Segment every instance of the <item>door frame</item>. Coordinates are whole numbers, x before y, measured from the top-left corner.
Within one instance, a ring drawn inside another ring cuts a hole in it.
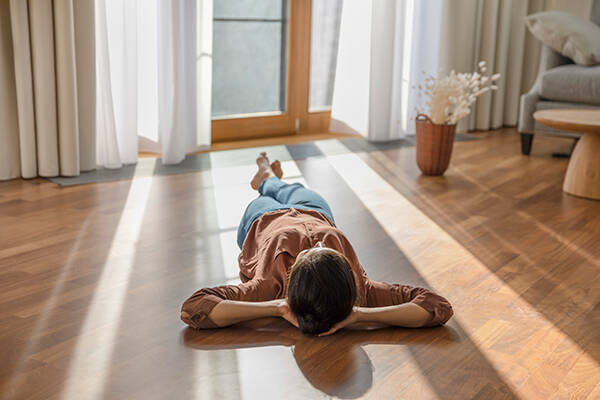
[[[212,142],[219,142],[298,134],[324,133],[329,131],[330,111],[309,112],[310,68],[311,36],[311,20],[312,0],[290,0],[287,42],[288,46],[287,71],[286,111],[279,113],[267,113],[277,115],[263,115],[259,113],[254,116],[246,115],[239,117],[213,118],[212,123]]]

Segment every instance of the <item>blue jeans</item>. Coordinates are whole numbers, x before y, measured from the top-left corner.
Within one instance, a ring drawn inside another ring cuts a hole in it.
[[[305,209],[318,211],[326,216],[334,223],[334,219],[331,210],[324,198],[315,192],[305,188],[302,184],[298,183],[290,184],[285,183],[276,177],[270,177],[262,182],[258,189],[260,196],[254,200],[247,206],[238,228],[237,241],[241,250],[244,241],[254,221],[265,213],[277,210],[294,208],[299,209]]]

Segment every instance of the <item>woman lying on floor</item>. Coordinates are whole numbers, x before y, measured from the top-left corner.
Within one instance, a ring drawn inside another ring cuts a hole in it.
[[[265,317],[282,317],[306,334],[317,335],[328,335],[346,326],[373,325],[410,327],[414,328],[444,324],[453,314],[452,307],[446,299],[423,288],[378,282],[368,279],[349,241],[335,225],[330,207],[321,196],[298,183],[286,184],[280,180],[283,175],[279,161],[270,164],[265,152],[257,158],[258,171],[250,184],[261,195],[248,205],[238,229],[238,244],[242,250],[239,259],[241,284],[202,289],[193,294],[182,306],[181,319],[190,326],[198,329],[224,327],[244,321]]]

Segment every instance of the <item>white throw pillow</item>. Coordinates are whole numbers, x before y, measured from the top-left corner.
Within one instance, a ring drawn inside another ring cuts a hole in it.
[[[600,27],[592,22],[576,15],[564,12],[556,11],[547,11],[530,15],[524,18],[531,33],[544,44],[552,48],[561,54],[573,60],[576,64],[585,65],[591,65],[600,64]]]

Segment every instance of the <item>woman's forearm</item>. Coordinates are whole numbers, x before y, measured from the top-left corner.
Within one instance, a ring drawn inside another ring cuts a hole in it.
[[[218,327],[223,327],[245,321],[267,317],[277,317],[281,316],[279,305],[281,301],[275,300],[260,302],[251,302],[224,300],[219,303],[213,308],[208,316]]]
[[[404,304],[382,307],[372,307],[374,308],[359,307],[357,311],[358,315],[357,322],[361,324],[379,324],[415,328],[427,325],[434,316],[423,308],[413,303],[404,303]]]

